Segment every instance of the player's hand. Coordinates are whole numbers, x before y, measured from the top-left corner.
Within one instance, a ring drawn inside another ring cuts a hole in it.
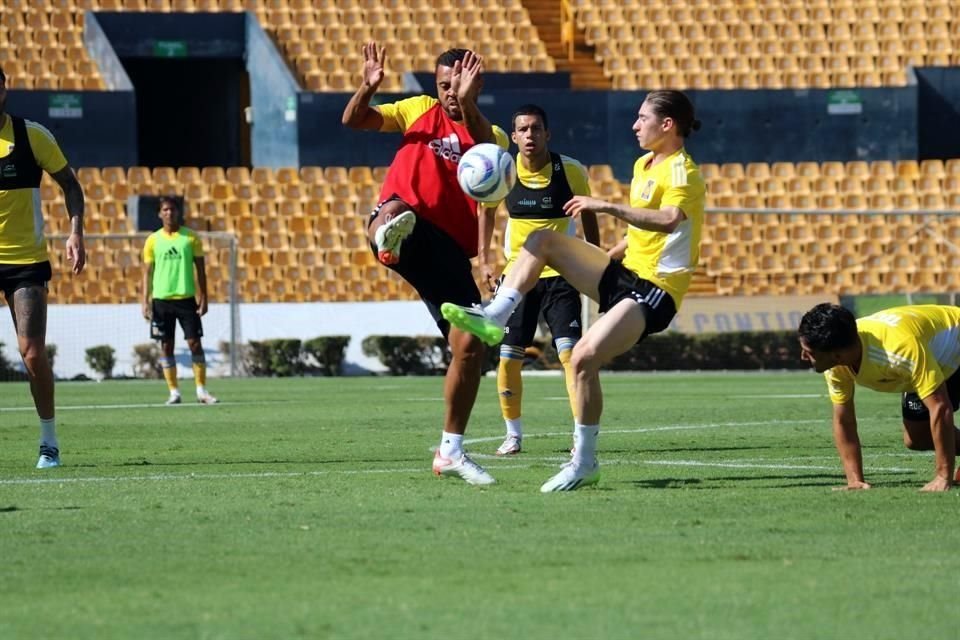
[[[462,61],[455,61],[451,77],[451,85],[456,93],[459,102],[468,101],[475,103],[482,85],[483,57],[471,51],[467,51]]]
[[[925,492],[940,492],[947,491],[952,487],[952,483],[948,477],[938,476],[923,487],[920,491]]]
[[[148,321],[152,320],[152,312],[151,305],[147,302],[142,302],[141,309],[143,317]]]
[[[496,278],[493,269],[490,265],[484,264],[480,266],[481,276],[489,292],[494,293],[496,290]]]
[[[836,487],[832,490],[837,491],[845,491],[866,490],[870,489],[871,485],[863,481],[853,481],[842,487]]]
[[[198,314],[203,317],[208,311],[208,303],[206,295],[200,295],[197,302],[198,304]]]
[[[374,89],[378,88],[384,77],[384,72],[386,56],[385,47],[380,46],[375,42],[371,41],[363,45],[362,50],[364,59],[363,72],[363,80],[364,84]]]
[[[575,218],[584,212],[591,212],[598,213],[607,203],[599,199],[587,196],[575,196],[564,204],[563,208],[567,216]]]
[[[82,235],[75,233],[71,233],[66,242],[66,247],[67,257],[72,266],[72,271],[75,275],[81,273],[85,265],[86,259],[84,244]]]

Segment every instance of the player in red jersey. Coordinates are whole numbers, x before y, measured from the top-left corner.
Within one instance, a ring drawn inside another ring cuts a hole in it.
[[[509,143],[505,131],[491,125],[476,106],[482,85],[483,58],[466,49],[451,49],[438,56],[435,75],[438,98],[424,95],[370,107],[370,102],[384,77],[386,50],[371,41],[363,46],[364,63],[362,83],[343,111],[342,124],[351,128],[403,133],[403,138],[382,186],[378,204],[368,221],[368,236],[379,260],[407,280],[417,291],[451,347],[452,360],[447,371],[444,388],[446,411],[441,443],[434,457],[433,470],[436,475],[458,476],[470,484],[491,485],[495,479],[463,453],[463,434],[479,388],[484,347],[480,339],[450,326],[439,313],[441,302],[453,300],[466,307],[480,302],[480,294],[472,274],[470,259],[478,253],[477,204],[466,196],[457,183],[456,172],[461,155],[476,143],[494,142],[507,149]]]

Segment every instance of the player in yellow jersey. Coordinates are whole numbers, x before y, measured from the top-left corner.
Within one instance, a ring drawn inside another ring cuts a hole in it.
[[[528,104],[517,108],[512,117],[512,139],[519,149],[517,157],[517,182],[503,203],[509,215],[504,240],[504,250],[507,260],[501,280],[510,270],[527,237],[536,230],[551,230],[570,235],[575,235],[577,224],[563,211],[563,205],[575,195],[590,195],[589,181],[585,168],[575,159],[549,151],[548,144],[550,138],[547,113],[538,105]],[[498,371],[498,394],[507,432],[504,441],[496,451],[497,455],[514,455],[522,449],[522,369],[526,348],[532,344],[541,312],[549,327],[564,373],[572,410],[575,410],[574,380],[570,363],[573,347],[582,335],[580,293],[554,270],[546,267],[534,287],[511,316],[505,328],[506,334],[500,348]],[[489,285],[492,281],[492,272],[484,249],[490,246],[496,208],[487,208],[480,218],[481,251],[478,255],[482,275]],[[599,233],[595,214],[588,212],[581,216],[584,238],[593,245],[599,245]]]
[[[151,321],[151,338],[159,340],[162,352],[161,366],[169,391],[167,405],[181,404],[181,396],[178,385],[174,346],[176,323],[180,324],[192,358],[197,402],[204,404],[215,404],[219,401],[206,390],[206,362],[201,340],[203,334],[201,318],[208,310],[205,262],[202,242],[195,232],[181,224],[181,216],[177,202],[170,197],[160,197],[159,216],[163,224],[162,228],[150,235],[144,246],[143,257],[145,265],[142,287],[142,312],[145,318]],[[196,268],[196,282],[193,276]]]
[[[75,275],[84,269],[85,255],[83,239],[84,198],[81,186],[52,134],[39,124],[6,113],[6,76],[0,69],[0,284],[15,325],[19,350],[29,377],[31,391],[40,422],[40,454],[36,467],[40,469],[60,466],[60,455],[55,424],[54,377],[46,352],[47,284],[53,276],[45,240],[39,188],[44,170],[51,175],[63,192],[70,223],[70,234],[66,243],[66,254]]]
[[[641,147],[650,151],[635,163],[629,206],[577,195],[563,206],[568,215],[576,217],[585,212],[609,214],[629,224],[626,254],[622,264],[597,247],[556,231],[536,231],[528,237],[510,272],[489,305],[481,310],[445,303],[441,311],[450,322],[494,345],[503,339],[503,328],[525,293],[534,288],[545,265],[552,267],[577,289],[597,301],[604,316],[591,326],[574,348],[571,362],[576,382],[576,425],[572,460],[542,486],[541,492],[566,491],[597,482],[600,473],[595,450],[603,400],[599,376],[600,367],[650,334],[666,330],[681,303],[699,259],[706,187],[698,168],[684,148],[685,138],[700,126],[689,98],[680,91],[664,90],[648,93],[632,128]]]
[[[910,450],[935,450],[935,478],[923,487],[923,491],[945,491],[960,479],[954,477],[955,458],[960,446],[960,433],[955,429],[954,412],[960,405],[960,308],[951,306],[923,305],[895,307],[857,320],[848,309],[824,302],[803,315],[798,330],[802,359],[813,364],[817,373],[824,373],[833,407],[833,435],[847,480],[846,489],[870,489],[865,479],[854,402],[855,384],[883,392],[902,393],[903,441]]]

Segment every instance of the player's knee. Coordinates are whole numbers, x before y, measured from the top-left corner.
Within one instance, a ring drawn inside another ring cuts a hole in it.
[[[571,366],[574,372],[577,377],[589,376],[595,374],[600,369],[600,364],[596,350],[587,341],[579,341],[573,348],[571,356]]]
[[[410,208],[407,204],[399,200],[392,200],[381,205],[375,216],[372,216],[367,227],[367,235],[369,242],[374,243],[376,230],[383,224],[387,222],[395,216]]]
[[[903,438],[904,445],[907,449],[915,451],[922,451],[929,450],[930,447],[926,446],[924,443],[913,438],[909,432],[904,431]]]
[[[464,332],[451,332],[448,342],[450,346],[452,357],[465,363],[480,365],[485,353],[485,348],[483,344],[479,339],[472,335]]]
[[[21,350],[21,354],[25,367],[30,374],[34,374],[45,366],[49,366],[49,362],[43,345],[29,345]]]
[[[552,231],[540,229],[532,232],[527,238],[524,244],[525,248],[532,253],[539,255],[549,251],[555,235]]]
[[[197,338],[191,338],[186,341],[191,354],[195,356],[199,354],[203,354],[203,351],[201,341]]]

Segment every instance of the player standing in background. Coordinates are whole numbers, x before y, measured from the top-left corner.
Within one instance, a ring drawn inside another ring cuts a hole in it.
[[[629,223],[626,254],[622,265],[601,249],[564,234],[540,230],[529,235],[512,268],[487,308],[479,309],[444,303],[441,310],[449,322],[481,337],[488,345],[502,341],[504,327],[525,294],[534,288],[545,265],[554,268],[576,288],[598,302],[603,316],[589,328],[574,348],[571,363],[576,377],[575,442],[571,461],[541,487],[541,492],[568,491],[599,481],[596,447],[602,403],[599,368],[650,334],[666,330],[686,292],[699,259],[706,190],[700,171],[683,146],[687,136],[701,125],[694,117],[694,107],[684,93],[673,90],[650,91],[641,106],[633,129],[640,146],[650,151],[635,162],[629,206],[576,195],[563,206],[568,215],[579,216],[585,211],[608,214]]]
[[[482,371],[483,343],[470,334],[451,327],[442,317],[438,308],[445,299],[465,305],[480,303],[480,294],[472,273],[471,258],[478,254],[477,204],[463,193],[455,176],[461,155],[476,143],[495,142],[504,148],[508,146],[506,133],[490,124],[476,105],[482,86],[482,58],[467,49],[451,49],[438,56],[435,75],[439,99],[424,95],[370,107],[370,103],[384,77],[386,51],[373,41],[363,46],[364,63],[362,83],[345,108],[341,123],[350,128],[404,133],[380,193],[379,203],[368,219],[368,237],[381,262],[400,275],[415,288],[450,345],[452,356],[444,384],[445,414],[440,446],[433,459],[434,474],[456,476],[474,485],[492,484],[495,479],[463,452],[463,436],[478,390]]]
[[[18,347],[29,378],[31,392],[40,423],[40,439],[38,469],[57,467],[61,464],[55,421],[55,385],[53,372],[46,353],[47,285],[52,277],[52,270],[47,251],[39,188],[44,170],[57,182],[64,195],[66,209],[70,219],[70,233],[66,243],[66,254],[74,274],[79,274],[86,264],[83,236],[84,198],[81,186],[52,134],[41,125],[6,113],[6,76],[0,69],[0,283],[16,329]]]
[[[204,255],[202,242],[193,230],[181,225],[179,206],[173,198],[161,197],[159,201],[159,216],[163,224],[162,228],[148,236],[142,253],[145,265],[142,286],[142,314],[151,324],[151,338],[160,341],[162,353],[161,365],[169,390],[167,405],[180,404],[182,400],[178,385],[176,361],[174,355],[175,328],[178,321],[183,331],[192,359],[197,401],[203,404],[215,404],[219,401],[206,390],[206,362],[201,340],[203,334],[201,318],[208,310],[207,286]],[[196,268],[196,284],[194,278],[194,268]]]
[[[847,485],[841,489],[870,489],[865,481],[854,399],[856,383],[879,392],[902,392],[903,442],[911,450],[935,450],[935,477],[923,487],[922,491],[946,491],[960,478],[954,478],[955,457],[960,446],[960,434],[955,427],[954,412],[960,405],[960,308],[951,306],[919,305],[891,308],[857,320],[848,309],[824,302],[808,311],[801,320],[798,330],[802,359],[813,364],[817,373],[824,373],[833,409],[833,433],[836,447],[845,471]]]
[[[527,104],[518,108],[512,117],[512,141],[518,146],[517,167],[518,181],[504,202],[509,215],[504,241],[504,249],[507,260],[501,279],[509,272],[528,235],[537,230],[549,230],[575,236],[576,224],[563,210],[563,205],[575,195],[590,196],[589,181],[585,168],[574,159],[550,151],[548,147],[550,136],[546,111],[537,105]],[[574,378],[570,365],[572,350],[582,333],[580,293],[552,268],[545,267],[535,285],[510,317],[501,346],[498,373],[498,394],[507,433],[504,441],[496,451],[497,455],[513,455],[522,450],[522,369],[526,348],[532,345],[541,312],[549,327],[564,373],[567,390],[575,423],[577,418],[575,401]],[[481,250],[479,254],[481,273],[490,286],[493,275],[483,247],[489,247],[494,225],[495,207],[485,209],[480,221]],[[593,245],[600,245],[596,216],[592,211],[580,215],[585,239]]]

